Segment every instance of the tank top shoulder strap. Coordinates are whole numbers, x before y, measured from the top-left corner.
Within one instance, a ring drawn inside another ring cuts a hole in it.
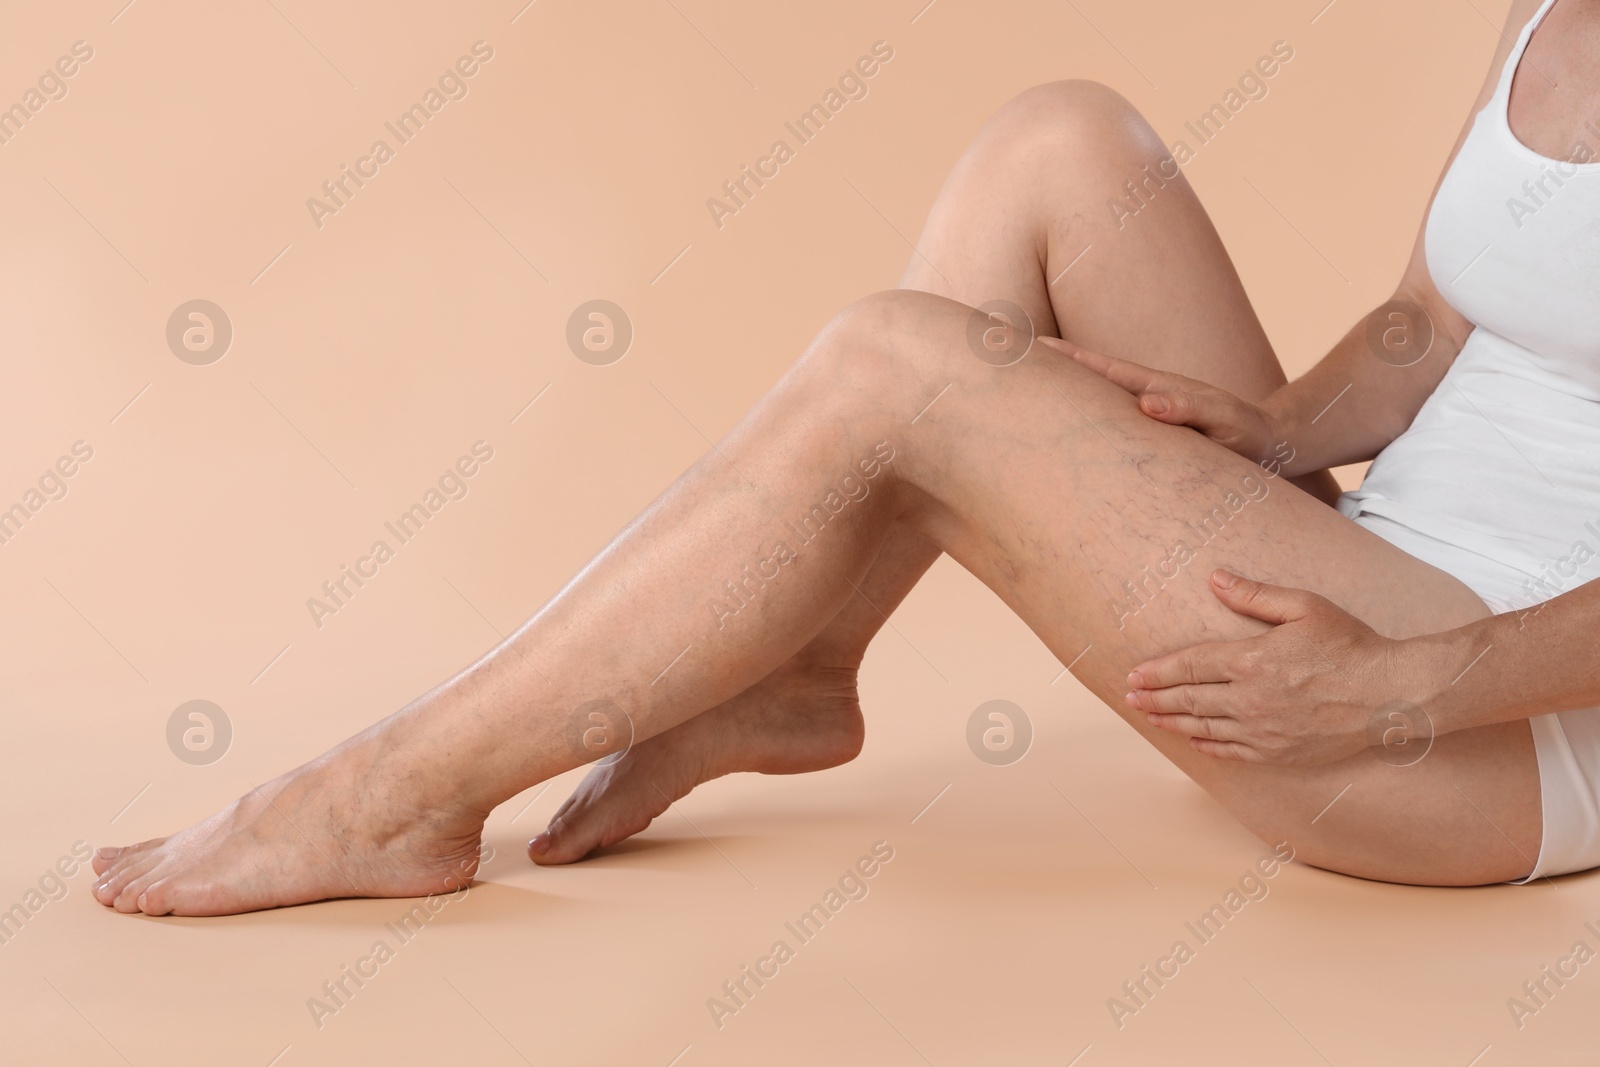
[[[1509,100],[1510,89],[1520,62],[1532,35],[1558,0],[1544,0],[1534,15],[1522,29],[1509,54],[1504,65],[1491,102],[1503,105]]]

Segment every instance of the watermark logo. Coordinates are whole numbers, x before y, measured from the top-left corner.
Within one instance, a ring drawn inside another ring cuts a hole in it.
[[[352,564],[342,564],[337,575],[322,584],[321,596],[308,597],[305,605],[317,630],[323,627],[325,618],[337,614],[352,601],[356,592],[378,575],[385,564],[394,559],[399,549],[414,540],[422,530],[448,503],[464,499],[470,491],[470,481],[495,455],[493,446],[481,439],[471,445],[470,454],[461,454],[409,508],[382,525],[394,541],[392,545],[387,537],[375,539],[366,554],[356,558]]]
[[[1123,182],[1121,199],[1108,198],[1107,206],[1118,231],[1124,229],[1128,221],[1150,205],[1198,154],[1200,150],[1217,139],[1248,105],[1265,100],[1270,92],[1270,83],[1295,56],[1294,48],[1285,40],[1273,42],[1269,54],[1261,54],[1252,66],[1246,68],[1232,88],[1192,121],[1183,122],[1184,131],[1195,140],[1193,145],[1183,138],[1173,142],[1167,155],[1153,166],[1145,164],[1138,175]]]
[[[1164,557],[1153,566],[1146,564],[1135,579],[1121,581],[1122,602],[1110,601],[1120,631],[1124,629],[1128,620],[1148,606],[1200,556],[1203,549],[1230,530],[1231,525],[1250,503],[1264,500],[1270,493],[1269,483],[1294,456],[1296,451],[1286,442],[1280,442],[1273,455],[1258,462],[1264,477],[1259,478],[1252,474],[1241,475],[1239,482],[1243,495],[1232,490],[1227,491],[1220,502],[1196,521],[1185,523],[1184,528],[1194,538],[1178,538]]]
[[[741,164],[736,176],[723,182],[718,195],[707,198],[705,203],[714,226],[720,231],[729,219],[749,205],[759,191],[780,174],[783,167],[797,157],[798,150],[816,138],[851,103],[865,100],[870,90],[869,82],[895,55],[892,45],[883,39],[872,44],[870,54],[864,54],[842,72],[835,85],[829,88],[807,109],[783,124],[785,136],[775,139],[765,154],[755,158],[753,164]]]
[[[398,956],[399,952],[417,938],[450,904],[466,899],[471,893],[473,875],[495,858],[494,846],[481,841],[476,853],[458,863],[444,879],[447,892],[430,894],[414,904],[405,912],[383,926],[384,936],[375,941],[367,953],[348,963],[342,965],[334,977],[324,981],[319,993],[307,998],[306,1007],[318,1030],[324,1029],[327,1019],[340,1013],[349,1006],[364,987],[382,973],[384,967]]]
[[[707,602],[719,630],[725,628],[727,621],[755,602],[758,596],[781,575],[784,568],[799,558],[799,551],[816,539],[845,508],[866,498],[871,492],[870,484],[896,456],[895,448],[886,440],[875,445],[872,453],[864,457],[796,521],[785,519],[782,525],[784,536],[773,541],[770,550],[758,549],[757,562],[744,564],[734,578],[723,582],[722,592]]]
[[[68,480],[94,456],[94,449],[87,441],[79,439],[71,445],[70,454],[62,454],[51,467],[47,467],[34,486],[28,488],[14,504],[7,506],[0,500],[0,545],[8,544],[31,518],[51,502],[62,499],[69,493]]]
[[[35,885],[28,888],[20,899],[7,908],[0,909],[0,946],[7,946],[37,914],[50,904],[65,898],[69,891],[69,882],[82,869],[88,868],[93,852],[85,841],[80,840],[73,843],[69,854],[63,854],[41,874]]]
[[[326,217],[336,215],[346,208],[364,186],[378,176],[386,165],[396,158],[399,149],[415,138],[436,119],[447,104],[464,99],[470,91],[470,82],[495,55],[494,48],[481,39],[471,44],[470,55],[464,54],[442,72],[434,85],[428,87],[412,105],[382,126],[393,142],[381,137],[372,142],[367,153],[355,159],[354,165],[340,164],[338,175],[322,183],[321,197],[313,196],[306,200],[307,211],[316,229],[324,229]]]
[[[63,54],[41,73],[34,86],[28,87],[15,102],[8,106],[0,102],[0,145],[9,144],[33,118],[51,103],[65,99],[69,92],[68,81],[80,71],[81,65],[93,59],[95,54],[93,47],[81,38],[70,46],[70,54]]]
[[[183,762],[198,766],[208,765],[221,759],[231,745],[233,733],[230,719],[220,707],[211,701],[197,699],[188,701],[178,706],[169,717],[166,728],[166,736],[169,749]]]
[[[1513,195],[1507,198],[1506,205],[1511,219],[1518,230],[1522,229],[1527,219],[1539,213],[1569,181],[1579,174],[1582,167],[1592,164],[1595,160],[1595,152],[1588,142],[1580,139],[1574,143],[1569,159],[1540,162],[1540,177],[1522,182],[1521,191],[1527,199]],[[1600,136],[1600,127],[1591,119],[1585,123],[1585,131]]]
[[[593,762],[600,766],[610,766],[621,760],[631,748],[635,738],[635,728],[630,716],[620,706],[609,700],[602,698],[584,703],[574,710],[568,721],[566,733],[569,749],[585,764]]]
[[[575,309],[569,317],[566,328],[567,346],[579,360],[595,366],[605,366],[618,362],[628,353],[633,337],[633,327],[629,315],[618,305],[605,299],[596,299],[585,302]]]
[[[1543,964],[1535,977],[1522,982],[1521,995],[1507,998],[1506,1005],[1512,1021],[1519,1031],[1527,1025],[1527,1019],[1540,1013],[1570,981],[1578,977],[1583,967],[1596,958],[1596,952],[1584,939],[1574,943],[1569,953],[1557,959],[1554,964]],[[1600,936],[1600,930],[1592,920],[1583,924],[1591,935]]]
[[[1401,700],[1382,705],[1370,718],[1367,727],[1367,737],[1369,748],[1377,758],[1391,766],[1402,767],[1414,765],[1426,756],[1431,748],[1435,733],[1431,719],[1423,709],[1416,705]]]
[[[718,995],[707,998],[706,1005],[712,1022],[718,1030],[723,1029],[729,1019],[749,1007],[756,994],[777,977],[783,967],[794,960],[800,950],[820,935],[848,905],[865,899],[870,891],[870,883],[895,857],[894,847],[885,840],[879,840],[840,875],[809,908],[792,920],[783,923],[784,935],[773,942],[768,952],[749,964],[743,964],[733,978],[723,982]]]
[[[1210,908],[1184,924],[1185,936],[1174,941],[1167,953],[1141,966],[1136,976],[1123,982],[1120,992],[1107,999],[1106,1007],[1118,1031],[1125,1027],[1128,1019],[1149,1007],[1158,992],[1175,979],[1184,967],[1198,957],[1199,951],[1218,937],[1248,906],[1265,900],[1270,892],[1269,881],[1294,860],[1295,850],[1287,841],[1281,841],[1268,853],[1261,856]]]
[[[969,348],[982,361],[992,366],[1001,367],[1013,365],[1025,357],[1031,348],[1035,334],[1031,318],[1025,310],[1015,303],[1004,300],[991,300],[975,308],[967,320],[967,340]]]
[[[210,300],[194,299],[179,305],[170,315],[166,328],[166,337],[169,348],[179,359],[192,365],[203,366],[217,362],[228,352],[233,338],[233,330],[230,318],[220,306]]]
[[[1435,336],[1434,325],[1430,316],[1420,305],[1406,300],[1391,300],[1369,315],[1366,324],[1366,338],[1369,349],[1380,361],[1397,368],[1409,367],[1419,362],[1430,352]]]
[[[1021,760],[1030,749],[1033,738],[1033,730],[1030,718],[1020,706],[1008,700],[997,699],[988,701],[978,706],[969,717],[966,729],[968,747],[979,760],[994,766],[1008,766]]]

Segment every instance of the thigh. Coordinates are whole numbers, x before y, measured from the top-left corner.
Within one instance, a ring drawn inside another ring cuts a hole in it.
[[[1038,85],[1008,102],[984,125],[946,180],[902,279],[902,286],[943,295],[975,307],[1000,298],[1023,306],[1039,332],[1065,338],[1085,347],[1205,381],[1249,399],[1262,399],[1287,380],[1214,225],[1159,137],[1129,102],[1104,85],[1080,80]],[[1296,484],[1328,504],[1340,491],[1329,472],[1317,471],[1295,478]]]
[[[1008,602],[1083,683],[1253,831],[1272,842],[1288,839],[1306,861],[1370,878],[1436,884],[1473,884],[1519,878],[1533,868],[1541,837],[1538,771],[1528,724],[1522,721],[1440,736],[1428,756],[1413,767],[1393,768],[1367,753],[1320,768],[1282,768],[1218,761],[1197,753],[1183,739],[1155,730],[1122,705],[1126,673],[1137,661],[1197,643],[1250,636],[1267,626],[1227,611],[1210,592],[1207,575],[1216,567],[1323,594],[1386,635],[1401,637],[1449,629],[1489,614],[1482,601],[1458,580],[1384,541],[1291,485],[1187,429],[1159,424],[1141,415],[1131,397],[1070,360],[1029,358],[1000,369],[976,360],[964,341],[970,307],[922,294],[891,293],[878,300],[862,340],[885,335],[880,360],[911,413],[941,395],[912,425],[884,416],[883,432],[908,443],[901,472],[916,488],[904,520],[926,533]],[[1128,614],[1125,583],[1144,584],[1182,540],[1192,548],[1192,561],[1148,589],[1146,607]]]
[[[981,129],[945,180],[900,285],[943,295],[973,306],[1002,298],[1026,309],[1040,333],[1068,338],[1082,346],[1209,382],[1248,398],[1259,399],[1286,381],[1283,372],[1211,220],[1157,134],[1129,102],[1104,85],[1078,79],[1037,86],[1008,101]]]

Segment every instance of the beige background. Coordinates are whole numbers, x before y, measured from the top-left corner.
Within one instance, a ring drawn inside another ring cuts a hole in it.
[[[0,552],[3,617],[0,909],[17,902],[73,844],[133,841],[183,826],[432,686],[521,620],[763,392],[835,308],[894,283],[943,176],[983,117],[1026,85],[1067,76],[1103,80],[1131,97],[1170,141],[1280,39],[1296,57],[1189,168],[1291,373],[1304,368],[1396,281],[1428,193],[1491,57],[1506,0],[1168,3],[1157,1],[737,4],[731,0],[321,5],[298,0],[99,0],[12,9],[0,41],[0,103],[16,100],[78,39],[95,55],[0,153],[5,341],[0,507],[16,502],[78,440],[95,454]],[[481,886],[443,912],[319,1029],[305,1003],[410,906],[353,900],[222,920],[125,918],[92,902],[83,872],[0,950],[0,1058],[8,1063],[301,1065],[347,1063],[732,1064],[1557,1063],[1590,1051],[1600,975],[1584,971],[1519,1032],[1504,1003],[1600,920],[1592,878],[1463,892],[1386,887],[1292,866],[1119,1031],[1105,1005],[1266,851],[1075,684],[1022,624],[966,574],[942,562],[872,648],[862,676],[869,742],[855,763],[809,778],[738,777],[703,788],[636,842],[569,870],[534,870],[520,852],[577,779],[571,775],[496,812]],[[704,203],[880,38],[895,50],[869,89],[719,231]],[[705,1003],[879,839],[896,850],[871,887],[719,1030]],[[337,615],[314,627],[306,601],[478,439],[495,459]],[[495,57],[321,230],[304,204],[479,39]],[[968,753],[963,727],[976,704],[999,696],[1025,707],[1038,735],[1020,764],[991,768]],[[562,340],[568,314],[597,296],[624,306],[637,332],[626,359],[605,368],[578,362]],[[174,307],[198,297],[225,308],[236,336],[220,362],[196,367],[174,358],[163,333]],[[221,761],[191,767],[167,750],[168,715],[196,697],[222,706],[235,734]]]

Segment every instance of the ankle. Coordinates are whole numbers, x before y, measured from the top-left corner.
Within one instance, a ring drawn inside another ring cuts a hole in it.
[[[473,762],[472,745],[433,714],[399,715],[352,739],[333,753],[343,765],[343,774],[354,775],[367,799],[390,813],[397,829],[409,829],[419,822],[449,823],[464,818],[484,819],[500,801],[494,798],[487,762]]]

